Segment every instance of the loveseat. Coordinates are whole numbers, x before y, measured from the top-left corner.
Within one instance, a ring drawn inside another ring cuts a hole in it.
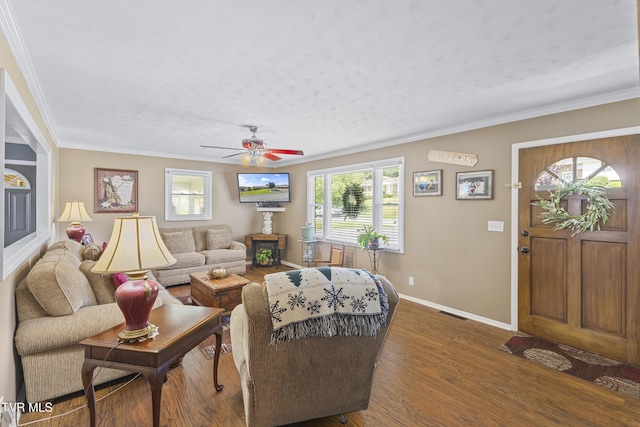
[[[242,275],[246,273],[246,247],[243,243],[232,240],[232,230],[229,225],[220,224],[193,227],[177,228],[161,228],[160,232],[164,243],[177,261],[176,263],[170,266],[153,270],[153,274],[162,285],[167,286],[189,283],[189,274],[214,268],[228,268],[231,272]]]
[[[309,282],[306,273],[316,270],[336,276],[335,272],[354,269],[307,269],[266,275],[264,285],[252,283],[246,285],[242,292],[242,303],[231,312],[230,330],[234,361],[239,372],[247,427],[268,427],[287,424],[360,410],[368,408],[377,362],[398,303],[398,296],[392,284],[383,276],[375,276],[378,283],[363,292],[364,298],[350,299],[371,304],[371,294],[382,287],[388,303],[385,320],[374,336],[351,331],[350,336],[334,332],[327,333],[334,336],[311,336],[282,339],[274,338],[273,318],[291,311],[297,304],[302,312],[311,310],[314,304],[330,304],[329,295],[336,295],[335,303],[340,304],[343,293],[337,281],[332,280],[328,285],[320,289],[320,294],[327,290],[324,298],[307,298],[297,291],[282,291],[284,304],[270,304],[267,286],[270,276],[281,275],[290,275],[292,281]],[[314,326],[294,327],[294,334],[307,334],[328,324],[339,324],[338,329],[351,321],[337,321],[329,315],[320,319]],[[363,325],[354,320],[356,332]],[[342,300],[347,308],[354,306]],[[385,310],[380,309],[383,317]],[[364,317],[359,315],[350,318]],[[381,300],[379,307],[384,305]]]
[[[26,391],[26,401],[39,402],[82,390],[81,368],[84,360],[84,349],[78,342],[123,322],[124,317],[115,300],[115,288],[111,275],[90,272],[103,250],[93,243],[85,247],[72,239],[52,244],[16,288],[16,309],[18,316],[18,325],[15,336],[15,347],[21,359]],[[127,372],[104,368],[96,371],[94,384],[98,384],[131,374]],[[168,303],[181,303],[162,286],[153,307]]]

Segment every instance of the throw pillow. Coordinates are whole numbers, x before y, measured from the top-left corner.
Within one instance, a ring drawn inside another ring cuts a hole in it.
[[[80,308],[84,306],[96,305],[97,301],[88,279],[79,269],[79,262],[72,253],[53,253],[49,252],[39,260],[26,277],[27,288],[42,307],[50,316],[61,316],[73,314]]]
[[[207,250],[220,249],[228,249],[231,245],[231,236],[228,230],[209,229],[206,234],[207,238]]]
[[[112,284],[111,274],[107,274],[95,273],[90,270],[95,266],[96,261],[92,260],[85,260],[80,264],[80,269],[88,279],[97,300],[98,304],[106,304],[115,302],[114,287]]]
[[[117,288],[128,280],[127,276],[123,273],[116,273],[112,274],[112,284],[114,289],[119,289]]]
[[[161,236],[167,248],[172,253],[178,253],[195,252],[195,243],[191,229],[187,231],[169,232],[161,232]]]
[[[84,260],[97,261],[100,257],[102,253],[102,248],[98,245],[95,243],[91,243],[87,245],[84,248],[83,252]]]

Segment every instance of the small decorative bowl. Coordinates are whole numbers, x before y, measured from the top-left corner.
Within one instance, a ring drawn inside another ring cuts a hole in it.
[[[229,275],[230,274],[230,270],[226,268],[212,268],[208,273],[208,277],[211,279],[221,279]]]

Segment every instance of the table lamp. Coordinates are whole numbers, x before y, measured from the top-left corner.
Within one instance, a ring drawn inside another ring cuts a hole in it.
[[[158,283],[147,277],[148,270],[173,264],[177,261],[171,254],[163,242],[154,216],[140,216],[136,213],[131,217],[123,217],[115,219],[111,236],[103,253],[91,271],[98,273],[126,273],[129,280],[118,287],[115,293],[117,303],[124,315],[126,323],[125,329],[118,335],[121,342],[143,341],[156,334],[156,327],[149,322],[149,316],[159,290]]]
[[[85,209],[84,202],[72,201],[74,202],[67,202],[63,212],[57,221],[60,222],[71,222],[66,230],[68,238],[80,242],[85,233],[85,229],[81,223],[82,222],[86,222],[93,221]]]

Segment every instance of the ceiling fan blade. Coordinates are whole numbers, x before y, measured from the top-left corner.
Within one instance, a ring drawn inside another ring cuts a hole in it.
[[[200,147],[207,148],[221,149],[234,150],[239,150],[244,151],[244,149],[240,148],[225,147],[219,146],[201,145],[200,146]]]
[[[231,154],[223,157],[224,158],[228,158],[236,156],[243,154],[243,153],[238,152],[238,153]]]
[[[303,151],[301,150],[280,149],[269,149],[267,150],[271,153],[283,154],[296,155],[304,155]]]
[[[281,158],[272,154],[270,153],[272,152],[264,152],[262,155],[268,159],[274,161],[280,160]]]

